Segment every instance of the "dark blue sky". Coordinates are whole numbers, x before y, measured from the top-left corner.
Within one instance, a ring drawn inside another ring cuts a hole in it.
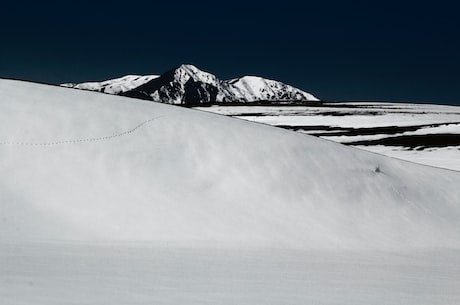
[[[0,77],[55,83],[105,79],[128,74],[161,73],[181,63],[192,63],[225,79],[250,74],[280,80],[311,92],[321,98],[329,100],[386,100],[460,104],[460,25],[459,10],[454,1],[425,3],[421,1],[321,1],[236,1],[148,1],[99,1],[89,2],[39,1],[2,4],[0,15]]]

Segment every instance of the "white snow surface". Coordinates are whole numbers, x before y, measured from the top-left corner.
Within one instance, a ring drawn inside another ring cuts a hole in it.
[[[387,109],[367,109],[360,112],[355,109],[323,109],[319,107],[279,107],[273,106],[265,108],[264,106],[223,106],[221,107],[204,107],[200,109],[222,114],[238,116],[238,113],[233,113],[232,110],[239,111],[245,114],[244,119],[272,125],[283,125],[300,126],[307,125],[312,126],[319,125],[323,125],[347,128],[363,128],[393,126],[408,126],[426,124],[446,123],[446,124],[459,122],[460,117],[459,107],[456,112],[452,111],[440,112],[439,111],[427,112],[421,111],[416,113],[414,109],[404,110],[406,113],[400,113],[400,109],[389,110]],[[329,114],[337,111],[345,113],[340,116]],[[377,112],[377,115],[370,115],[369,112]],[[255,113],[255,116],[249,116],[250,113]],[[264,113],[264,116],[260,116],[259,113]],[[446,106],[438,106],[441,108]]]
[[[416,135],[437,134],[441,133],[450,134],[459,134],[460,132],[460,124],[445,124],[440,126],[432,127],[426,127],[413,132],[404,132],[404,135],[411,135],[415,134]]]
[[[241,78],[228,81],[225,85],[225,90],[235,96],[242,100],[251,101],[267,101],[292,100],[319,101],[316,97],[309,93],[302,91],[301,90],[277,81],[254,76],[245,76]]]
[[[0,298],[2,304],[19,305],[108,304],[112,305],[183,304],[197,305],[208,304],[239,304],[258,305],[273,304],[370,305],[456,305],[460,303],[460,253],[457,249],[443,252],[431,251],[403,252],[313,251],[278,249],[198,248],[131,244],[122,246],[118,244],[102,244],[95,245],[43,243],[39,244],[0,244]]]
[[[451,134],[460,134],[460,124],[451,123],[453,124],[445,124],[433,127],[422,127],[414,131],[407,131],[399,133],[389,134],[360,135],[356,136],[322,136],[322,138],[342,143],[366,140],[373,140],[387,138],[402,136],[421,135]],[[439,159],[444,159],[440,154]],[[309,132],[310,135],[314,133]],[[442,148],[436,148],[437,150]],[[370,149],[368,150],[375,151]]]
[[[205,83],[215,85],[213,86],[218,86],[219,81],[216,76],[208,72],[203,71],[199,69],[193,65],[187,64],[182,64],[179,68],[175,70],[174,78],[178,81],[185,84],[191,77],[195,81],[201,81]]]
[[[198,109],[219,114],[237,116],[244,113],[244,119],[274,125],[283,125],[298,126],[307,125],[311,126],[322,125],[341,127],[359,128],[393,126],[408,126],[425,124],[450,123],[455,123],[460,121],[460,108],[456,106],[421,104],[375,103],[324,103],[324,105],[332,107],[298,106],[227,106],[195,107]],[[348,105],[356,105],[364,107],[358,108],[345,107]]]
[[[410,163],[359,150],[303,134],[190,109],[109,95],[9,80],[0,80],[0,273],[0,303],[9,304],[277,304],[459,304],[460,192],[460,173]]]
[[[20,82],[4,80],[0,82],[2,127],[0,134],[1,165],[4,173],[1,192],[6,214],[17,215],[6,219],[0,237],[53,239],[166,240],[187,241],[191,240],[278,243],[309,247],[338,247],[342,248],[440,245],[459,245],[460,174],[425,167],[383,157],[297,133],[207,113],[125,98]],[[53,224],[61,230],[44,230]],[[379,166],[381,173],[374,172]]]
[[[376,102],[345,102],[341,103],[324,103],[325,107],[303,106],[226,106],[196,107],[195,109],[236,117],[247,120],[277,126],[281,125],[288,126],[304,126],[317,127],[317,129],[305,130],[299,129],[300,133],[318,135],[323,138],[341,143],[350,143],[356,141],[381,139],[401,136],[447,134],[460,134],[460,107],[443,105]],[[422,164],[460,171],[460,150],[458,146],[441,147],[419,150],[410,150],[404,147],[372,145],[358,147],[361,149],[366,150],[405,160]],[[366,135],[334,135],[342,130],[328,130],[329,127],[337,127],[345,129],[388,127],[404,127],[415,126],[418,130],[386,134],[385,132]],[[323,137],[321,133],[329,133]]]
[[[125,92],[133,89],[151,80],[159,77],[159,75],[127,75],[122,77],[99,82],[86,82],[77,84],[69,83],[61,84],[61,86],[85,90],[95,91],[102,92],[110,94],[117,94]]]
[[[0,238],[118,240],[218,241],[279,244],[307,247],[344,248],[368,247],[453,246],[460,244],[460,189],[460,174],[416,165],[364,152],[312,137],[284,130],[188,109],[106,95],[13,81],[2,80],[0,84],[2,128],[0,132],[0,148],[2,173],[0,195],[3,200],[4,216]]]
[[[355,146],[358,148],[388,156],[421,164],[425,164],[430,166],[460,171],[460,146],[453,146],[438,148],[429,148],[422,151],[406,149],[402,147],[392,146],[375,145],[371,146]]]

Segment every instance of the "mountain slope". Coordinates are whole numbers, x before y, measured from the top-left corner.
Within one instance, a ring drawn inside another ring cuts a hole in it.
[[[77,90],[6,80],[0,80],[0,118],[4,127],[0,131],[0,191],[1,205],[0,240],[41,239],[92,240],[130,240],[190,242],[194,241],[284,245],[292,247],[331,248],[456,247],[460,247],[460,174],[395,160],[293,132],[244,121],[188,109]]]
[[[276,102],[296,102],[317,101],[318,99],[312,95],[301,90],[274,80],[270,80],[259,77],[251,76],[247,76],[237,79],[225,81],[220,80],[214,75],[210,73],[202,71],[192,65],[182,65],[155,78],[150,79],[137,86],[130,86],[122,85],[126,80],[121,79],[109,80],[101,83],[63,84],[63,86],[97,91],[101,91],[101,84],[110,84],[111,87],[114,82],[118,86],[130,87],[130,90],[104,90],[105,93],[116,94],[159,102],[173,104],[229,103],[244,103],[261,101]],[[131,81],[131,77],[127,76],[126,81]]]
[[[114,79],[104,81],[100,82],[88,82],[77,84],[70,83],[62,84],[60,86],[79,89],[85,90],[96,91],[104,93],[113,94],[117,95],[133,89],[141,85],[154,79],[160,77],[157,75],[148,75],[144,76],[138,75],[127,75],[122,77]]]
[[[291,86],[276,81],[254,76],[244,76],[244,77],[226,82],[224,86],[228,96],[231,96],[230,101],[236,101],[240,100],[247,101],[319,101],[314,96]]]

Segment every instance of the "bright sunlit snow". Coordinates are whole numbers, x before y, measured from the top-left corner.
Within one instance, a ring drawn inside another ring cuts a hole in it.
[[[77,84],[68,83],[66,84],[62,84],[61,86],[79,89],[94,91],[102,92],[110,94],[117,94],[125,92],[137,87],[143,84],[148,82],[153,79],[158,78],[159,75],[148,75],[144,76],[140,75],[126,75],[126,76],[114,79],[98,82],[88,82]]]
[[[391,103],[377,103],[365,102],[358,103],[349,102],[345,103],[325,103],[320,107],[316,106],[282,105],[260,106],[226,106],[196,107],[196,109],[222,114],[248,120],[292,129],[302,133],[311,134],[333,141],[354,145],[362,149],[413,162],[460,171],[460,107],[454,106],[419,104]],[[421,142],[436,142],[432,147],[417,146],[417,140],[413,140],[419,136],[432,136],[428,139]],[[389,140],[405,136],[404,141],[384,144],[371,142],[377,140]],[[436,140],[445,135],[459,139],[450,141]]]
[[[146,101],[16,81],[0,80],[0,280],[0,300],[6,304],[350,304],[458,304],[460,300],[459,252],[460,241],[460,173],[423,166],[374,154],[299,133],[209,113]]]

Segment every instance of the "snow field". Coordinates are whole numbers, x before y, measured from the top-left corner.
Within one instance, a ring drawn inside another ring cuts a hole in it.
[[[126,98],[15,81],[0,80],[0,247],[0,302],[11,305],[120,304],[384,304],[451,305],[460,303],[459,249],[460,244],[460,174],[389,158],[295,132],[194,110]],[[54,143],[50,145],[22,145],[25,143]]]

